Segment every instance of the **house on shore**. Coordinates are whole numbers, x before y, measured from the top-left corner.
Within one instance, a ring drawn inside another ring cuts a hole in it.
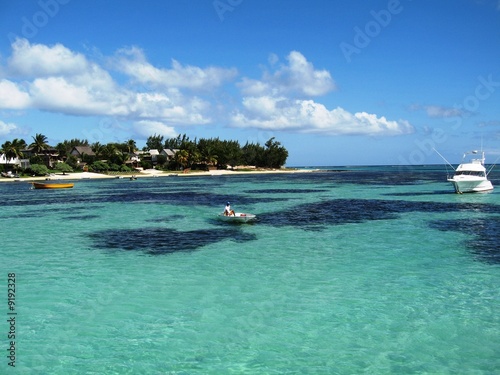
[[[49,147],[49,148],[42,150],[39,152],[35,152],[32,148],[21,150],[21,152],[26,160],[30,160],[33,156],[38,156],[48,168],[52,168],[59,160],[59,151],[53,147]]]
[[[5,165],[14,165],[19,164],[19,160],[18,158],[8,159],[6,158],[5,154],[0,154],[0,164]]]
[[[69,154],[77,158],[78,166],[84,171],[88,171],[88,166],[87,164],[92,162],[94,159],[96,155],[90,146],[74,146],[70,152]]]
[[[151,160],[154,166],[156,164],[158,155],[160,154],[158,150],[156,149],[151,149],[147,152],[149,152],[149,156],[151,157]]]
[[[22,166],[21,161],[19,158],[7,159],[5,155],[6,154],[0,154],[0,165],[2,165],[3,166],[2,171],[6,171],[11,170],[17,166]]]
[[[95,155],[94,151],[88,146],[76,146],[70,151],[70,155],[74,155],[77,159],[81,161],[85,156],[89,156],[94,157]]]
[[[175,155],[179,150],[180,149],[163,149],[160,153],[160,155],[162,155],[166,157],[167,162],[168,162],[174,159]]]

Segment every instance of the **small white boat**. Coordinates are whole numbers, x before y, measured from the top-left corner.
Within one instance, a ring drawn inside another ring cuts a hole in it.
[[[485,192],[493,190],[493,184],[487,179],[488,172],[487,172],[484,164],[485,160],[484,151],[472,151],[464,154],[462,162],[455,170],[454,176],[448,178],[447,181],[452,183],[456,193],[481,192]],[[480,154],[480,159],[470,155],[476,155]]]
[[[256,219],[256,215],[247,213],[236,213],[233,215],[228,216],[223,213],[219,213],[217,217],[221,220],[224,221],[238,223],[244,223],[255,220]]]

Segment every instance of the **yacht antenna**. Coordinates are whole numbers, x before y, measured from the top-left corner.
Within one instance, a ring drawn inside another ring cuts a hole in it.
[[[455,169],[451,163],[449,163],[447,159],[442,155],[434,148],[432,149],[448,164],[454,171]]]
[[[488,175],[495,166],[497,162],[500,158],[500,155],[491,166],[487,172],[486,175]]]

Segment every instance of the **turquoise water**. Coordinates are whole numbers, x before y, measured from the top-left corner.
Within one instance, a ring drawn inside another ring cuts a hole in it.
[[[350,167],[339,172],[275,175],[153,178],[130,180],[90,180],[76,182],[74,189],[55,191],[30,190],[27,183],[2,183],[0,189],[4,203],[0,215],[3,236],[1,269],[7,294],[7,273],[16,273],[15,370],[3,354],[0,373],[39,374],[493,374],[500,372],[500,185],[491,174],[496,190],[489,194],[455,195],[441,167],[396,168],[386,167]],[[232,225],[214,220],[229,199],[236,210],[256,213],[260,219],[252,225]],[[3,298],[3,332],[9,331],[7,298]],[[8,353],[10,342],[3,334],[3,353]]]

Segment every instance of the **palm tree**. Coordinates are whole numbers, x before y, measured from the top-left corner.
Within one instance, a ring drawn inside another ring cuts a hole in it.
[[[29,146],[32,150],[37,156],[44,151],[49,149],[50,147],[47,143],[47,137],[42,134],[38,133],[33,137],[33,142]],[[51,163],[50,159],[50,155],[45,154],[44,152],[45,160],[45,164],[49,167]]]
[[[25,150],[27,147],[27,146],[26,142],[22,139],[15,138],[12,143],[16,154],[15,158],[23,158],[24,156],[21,150]]]
[[[107,159],[109,159],[115,155],[116,155],[121,152],[115,143],[109,143],[104,146],[104,157]]]
[[[34,141],[35,142],[31,143],[29,147],[37,154],[41,153],[42,151],[46,150],[50,147],[47,143],[47,138],[46,136],[39,133],[38,133],[33,137],[32,137]]]
[[[20,150],[26,149],[27,145],[25,141],[22,139],[15,138],[12,142],[5,142],[3,146],[2,144],[2,149],[4,153],[5,153],[8,160],[18,158],[22,158],[23,156],[22,151]]]
[[[185,150],[179,150],[175,155],[175,161],[180,165],[183,170],[185,168],[183,167],[187,164],[189,157],[189,153]]]
[[[92,150],[95,154],[97,160],[99,160],[103,155],[105,151],[105,146],[98,142],[95,142],[91,147]]]
[[[122,152],[123,144],[113,143],[109,143],[103,147],[103,157],[111,164],[123,165],[129,158],[128,153]]]
[[[6,163],[7,164],[12,160],[19,159],[23,158],[23,154],[21,150],[26,149],[26,142],[22,139],[15,138],[12,142],[8,141],[1,146],[0,153],[1,154],[5,155]]]
[[[154,134],[156,135],[154,135],[149,137],[148,138],[146,142],[146,149],[149,150],[155,149],[160,150],[163,148],[163,136]]]
[[[201,155],[199,151],[195,149],[188,152],[188,165],[192,166],[193,164],[197,164],[201,159]]]
[[[69,140],[64,140],[64,141],[57,144],[55,148],[56,148],[59,154],[59,158],[61,158],[66,159],[73,148],[79,146],[87,146],[89,145],[87,140],[85,139],[80,140],[75,138],[68,141]]]
[[[210,145],[206,145],[206,147],[202,149],[201,154],[201,161],[207,165],[207,167],[216,165],[218,160],[217,161],[218,156],[214,154],[214,150],[212,146]]]
[[[131,139],[126,142],[125,143],[126,146],[129,154],[132,153],[133,153],[137,150],[136,141]]]
[[[12,159],[16,157],[13,154],[13,149],[12,142],[8,141],[5,142],[5,143],[1,145],[0,151],[0,155],[4,155],[5,157],[6,163],[7,163]]]

